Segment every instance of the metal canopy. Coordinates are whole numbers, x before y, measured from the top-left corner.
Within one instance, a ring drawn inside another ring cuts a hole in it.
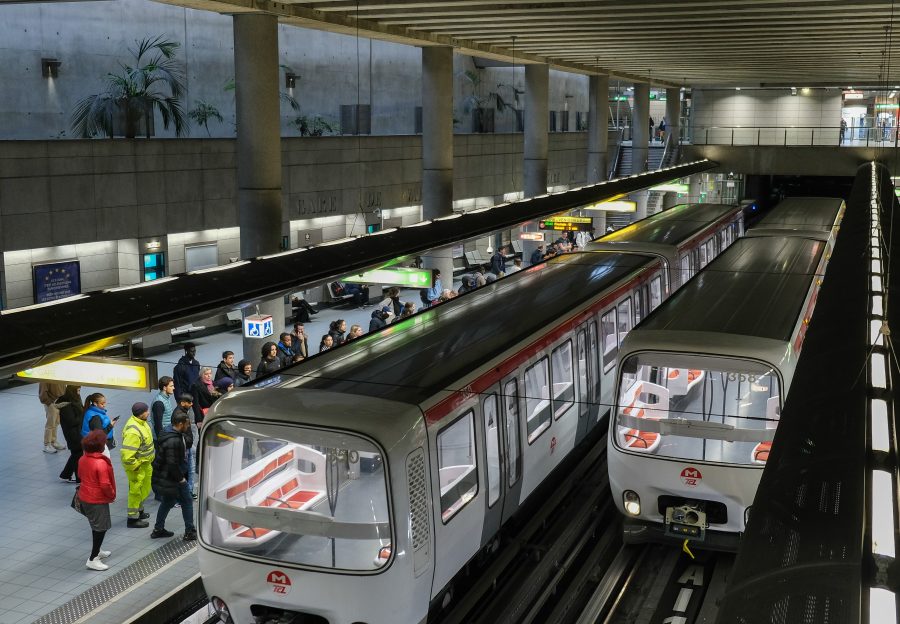
[[[170,4],[225,13],[266,12],[278,15],[282,23],[421,46],[450,44],[464,54],[516,63],[547,63],[559,69],[587,74],[604,73],[628,80],[650,81],[661,86],[823,86],[880,85],[884,50],[889,47],[885,29],[891,21],[892,8],[890,0],[634,0],[567,1],[563,0],[508,0],[502,3],[485,0],[321,0],[317,1],[219,0],[157,0]],[[900,52],[892,51],[890,67],[899,67]]]

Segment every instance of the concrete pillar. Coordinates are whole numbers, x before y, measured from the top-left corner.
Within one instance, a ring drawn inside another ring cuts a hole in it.
[[[524,197],[531,197],[545,194],[547,192],[549,105],[549,66],[544,64],[534,64],[525,66],[525,128],[524,151]]]
[[[423,167],[422,186],[423,218],[427,220],[452,214],[453,187],[453,49],[449,47],[422,47],[422,153]]]
[[[647,171],[649,132],[649,85],[645,83],[634,83],[634,97],[632,140],[632,174]]]
[[[241,259],[279,252],[282,229],[279,73],[277,18],[273,15],[256,14],[237,14],[233,16],[237,140],[236,145],[238,208]],[[285,325],[283,298],[259,303],[259,313],[272,316],[276,342]],[[259,361],[261,345],[274,337],[260,339],[243,339],[244,357],[255,363]],[[256,314],[258,310],[254,307],[243,310],[245,315]]]
[[[640,191],[631,195],[631,199],[636,202],[636,210],[633,221],[636,221],[644,218],[648,216],[647,212],[649,196],[650,192],[646,190]]]
[[[666,192],[663,197],[662,208],[663,210],[671,208],[678,204],[684,202],[680,202],[678,197],[678,193],[674,192]]]
[[[587,184],[599,182],[607,179],[607,164],[609,109],[608,103],[609,87],[609,76],[590,76],[589,83],[589,107]],[[594,225],[595,235],[602,235],[606,228],[606,214],[602,212],[594,212]]]
[[[701,194],[704,190],[704,174],[697,174],[690,176],[688,201],[692,203],[701,203]]]
[[[666,91],[666,118],[667,126],[666,135],[672,137],[672,142],[671,150],[680,140],[681,101],[680,100],[681,92],[679,88],[668,88]]]

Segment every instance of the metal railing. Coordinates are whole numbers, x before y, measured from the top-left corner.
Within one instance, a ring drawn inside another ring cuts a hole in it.
[[[625,128],[623,127],[618,129],[618,137],[616,143],[616,153],[611,166],[607,172],[607,180],[610,180],[614,178],[618,169],[620,159]]]
[[[765,146],[821,146],[876,147],[898,147],[898,127],[866,127],[850,126],[843,128],[835,126],[695,126],[684,130],[683,141],[696,145]]]

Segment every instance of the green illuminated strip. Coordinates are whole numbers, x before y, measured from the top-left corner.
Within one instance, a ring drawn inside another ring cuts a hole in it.
[[[392,268],[388,269],[378,269],[355,275],[347,276],[342,280],[346,282],[373,284],[379,284],[421,288],[431,286],[431,271],[412,268]]]

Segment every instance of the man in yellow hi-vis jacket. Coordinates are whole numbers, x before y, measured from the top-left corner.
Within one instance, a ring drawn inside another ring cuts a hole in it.
[[[151,490],[152,464],[155,454],[152,431],[148,422],[149,408],[145,403],[139,402],[132,405],[132,414],[123,431],[123,441],[121,449],[121,459],[129,483],[128,496],[128,516],[127,527],[132,528],[147,528],[150,524],[145,520],[151,516],[143,510],[143,502],[148,496]]]

